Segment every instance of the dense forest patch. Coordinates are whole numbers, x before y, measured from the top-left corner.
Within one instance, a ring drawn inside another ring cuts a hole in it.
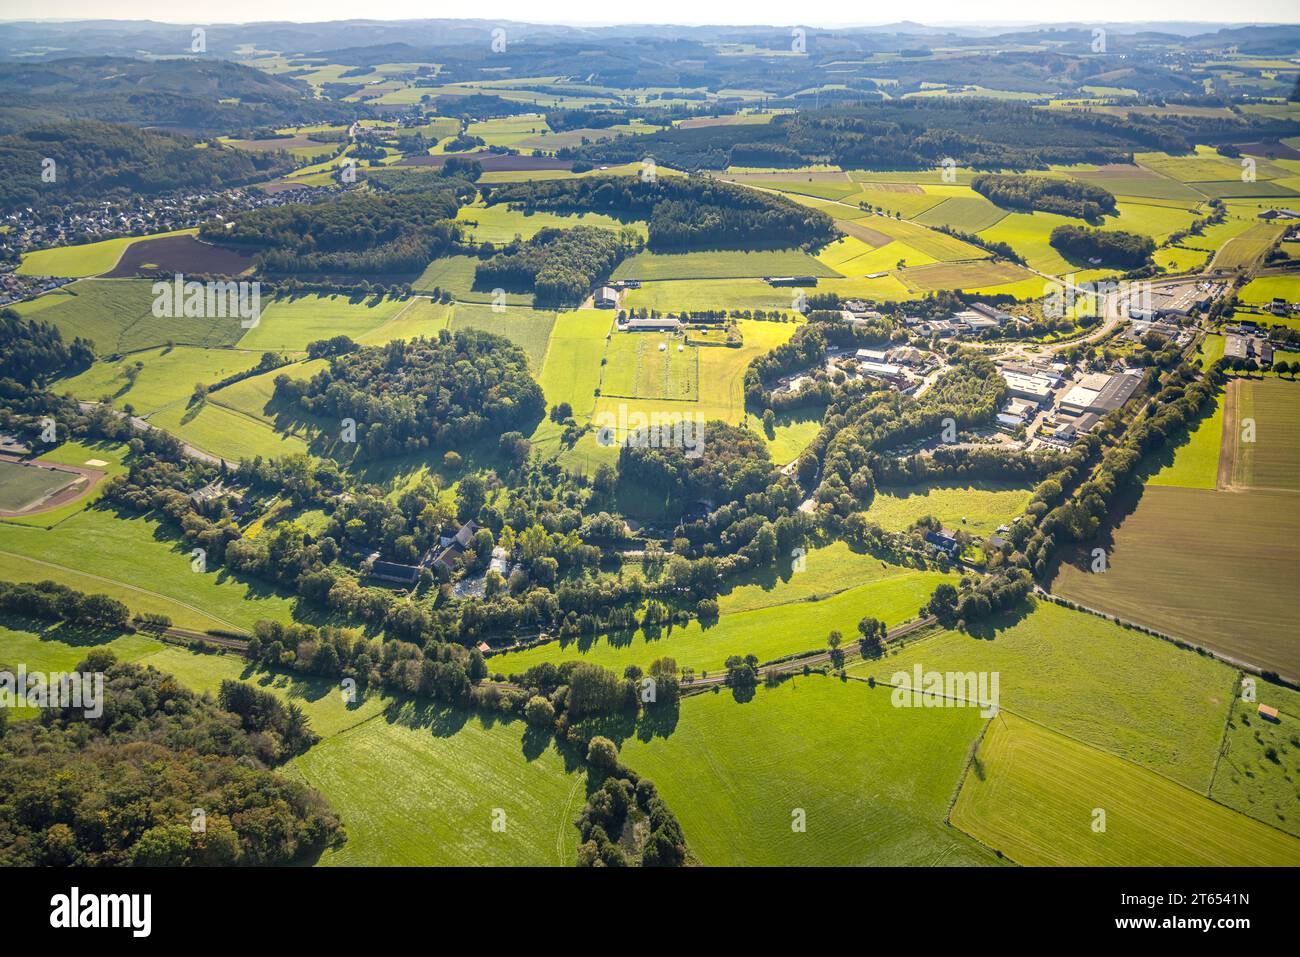
[[[477,266],[475,285],[480,288],[499,287],[513,292],[534,291],[537,304],[576,305],[598,281],[609,275],[626,254],[627,247],[621,237],[608,230],[580,225],[572,229],[544,228],[526,242],[512,244]]]
[[[329,368],[304,381],[282,375],[276,378],[276,397],[294,403],[311,415],[337,420],[354,419],[357,446],[372,455],[387,456],[424,450],[432,446],[451,449],[459,442],[518,429],[530,432],[545,410],[542,391],[530,375],[523,351],[502,337],[469,328],[455,333],[444,330],[434,339],[400,340],[334,357]]]
[[[272,273],[321,273],[370,274],[419,273],[435,257],[450,251],[460,242],[460,227],[452,222],[463,198],[456,185],[434,191],[399,195],[354,193],[317,203],[289,205],[259,209],[238,217],[229,228],[218,222],[207,222],[200,232],[203,239],[266,247],[257,257],[260,268]]]
[[[1097,261],[1096,265],[1136,268],[1146,263],[1155,250],[1155,243],[1151,238],[1123,231],[1094,229],[1080,226],[1063,225],[1055,228],[1050,235],[1050,244],[1063,254],[1078,260]]]
[[[648,244],[654,250],[689,248],[732,248],[820,246],[837,238],[832,221],[825,213],[799,205],[786,198],[707,179],[663,178],[651,181],[629,176],[522,182],[484,190],[488,204],[505,202],[525,208],[561,211],[595,211],[649,221]]]
[[[972,178],[971,188],[999,206],[1048,212],[1091,220],[1099,219],[1105,213],[1115,213],[1117,209],[1115,196],[1101,186],[1075,181],[1033,176],[985,174]]]
[[[97,649],[75,668],[78,673],[103,673],[103,708],[99,717],[86,717],[83,708],[52,708],[47,720],[19,722],[0,732],[0,862],[6,866],[223,865],[273,865],[293,862],[344,838],[339,821],[318,793],[267,769],[316,740],[297,705],[285,705],[269,693],[238,682],[224,682],[217,702],[181,687],[172,676],[138,665],[116,663],[111,652]],[[191,813],[203,809],[205,830],[191,830]]]

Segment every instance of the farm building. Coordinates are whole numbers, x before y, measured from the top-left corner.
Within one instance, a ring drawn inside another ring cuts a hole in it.
[[[1246,360],[1253,359],[1261,366],[1272,366],[1274,354],[1273,346],[1264,337],[1255,337],[1244,335],[1230,335],[1225,337],[1225,347],[1224,354],[1225,358]]]
[[[682,324],[680,320],[675,317],[661,317],[659,318],[643,318],[627,320],[620,328],[628,332],[665,331],[674,332],[679,330]]]
[[[617,308],[618,296],[617,292],[613,287],[605,286],[594,292],[594,304],[596,308],[608,309]]]
[[[957,555],[960,551],[960,544],[957,540],[953,531],[949,529],[943,528],[939,530],[927,532],[925,536],[925,541],[951,556]]]
[[[478,528],[477,523],[471,520],[463,524],[459,530],[452,536],[445,536],[440,539],[441,551],[431,563],[450,572],[459,564],[469,547]]]
[[[892,364],[873,361],[861,361],[858,365],[859,370],[866,375],[893,381],[897,381],[903,378],[903,371],[901,366]]]
[[[763,277],[764,281],[773,286],[817,286],[817,277],[808,275],[803,276],[793,276],[777,277],[767,276]]]
[[[370,576],[379,580],[407,586],[412,586],[418,581],[421,570],[421,566],[382,561],[375,561],[370,567]]]
[[[1258,705],[1258,714],[1265,719],[1275,723],[1280,723],[1280,714],[1277,709],[1262,703]]]

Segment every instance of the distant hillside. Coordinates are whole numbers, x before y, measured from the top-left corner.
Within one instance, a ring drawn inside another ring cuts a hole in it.
[[[258,155],[227,148],[197,147],[194,141],[173,135],[88,120],[44,125],[18,134],[0,137],[0,214],[25,206],[63,205],[134,193],[157,194],[187,187],[216,188],[235,185],[261,178],[278,169],[284,159],[270,155]],[[54,160],[53,183],[41,180],[46,158]]]
[[[84,57],[65,59],[0,63],[0,133],[16,132],[29,125],[34,112],[46,122],[57,118],[102,120],[106,122],[166,127],[203,134],[273,126],[347,120],[367,113],[364,107],[317,99],[309,86],[291,78],[271,76],[261,71],[219,59],[179,59],[148,61],[116,57]]]

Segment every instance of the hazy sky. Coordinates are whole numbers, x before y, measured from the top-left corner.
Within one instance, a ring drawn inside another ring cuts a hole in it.
[[[141,0],[5,0],[0,19],[148,19],[181,23],[266,21],[271,20],[314,21],[355,19],[494,18],[535,22],[829,25],[889,23],[904,19],[925,23],[1175,20],[1217,22],[1297,22],[1296,0],[1252,0],[1248,3],[1226,4],[1221,0],[989,0],[975,4],[967,0],[926,0],[911,4],[851,2],[844,0],[815,0],[809,4],[782,0],[642,0],[615,2],[608,0],[479,0],[463,3],[439,3],[422,0]]]

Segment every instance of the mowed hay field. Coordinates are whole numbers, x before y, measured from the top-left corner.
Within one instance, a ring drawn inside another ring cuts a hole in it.
[[[918,664],[925,671],[999,673],[1000,707],[1206,792],[1209,788],[1237,673],[1231,667],[1103,619],[1039,600],[1028,613],[999,615],[970,632],[942,631],[907,641],[899,650],[880,659],[855,662],[848,667],[851,675],[891,683],[897,672],[911,673]]]
[[[780,249],[776,250],[716,250],[704,252],[660,253],[643,251],[623,261],[610,276],[615,280],[631,279],[644,280],[757,278],[767,276],[785,276],[808,275],[831,278],[840,274],[800,249]]]
[[[967,774],[951,815],[952,824],[1021,865],[1036,866],[1300,866],[1300,839],[1254,820],[1159,775],[1005,712],[995,717]],[[1104,831],[1094,830],[1097,809],[1105,813]]]
[[[1223,400],[1221,446],[1217,461],[1217,482],[1210,481],[1215,436],[1212,418],[1201,422],[1188,443],[1177,448],[1171,466],[1156,474],[1154,481],[1121,508],[1119,523],[1101,543],[1089,543],[1061,564],[1052,588],[1062,596],[1120,616],[1291,678],[1300,675],[1300,648],[1289,625],[1294,589],[1294,570],[1300,554],[1300,389],[1292,382],[1274,378],[1230,380]],[[1090,572],[1090,549],[1106,546],[1109,560],[1104,574]],[[1247,419],[1254,421],[1255,442],[1242,441]]]
[[[1223,451],[1219,473],[1221,487],[1300,491],[1300,384],[1274,378],[1264,379],[1234,379],[1229,383],[1227,392]],[[1248,441],[1245,432],[1250,422],[1255,424],[1254,441]],[[1300,509],[1300,497],[1294,506]]]
[[[1267,223],[1256,223],[1224,244],[1215,256],[1211,264],[1213,268],[1231,269],[1251,266],[1258,262],[1285,232],[1286,227]]]
[[[341,848],[327,850],[317,863],[332,866],[574,866],[579,835],[573,822],[586,800],[587,773],[581,763],[557,750],[551,735],[532,730],[521,720],[407,703],[320,742],[290,766],[307,783],[321,792],[340,816],[349,838]],[[505,830],[493,830],[494,811],[504,812]]]
[[[1114,530],[1105,573],[1090,572],[1090,548],[1099,546],[1088,542],[1080,555],[1062,563],[1051,588],[1056,594],[1288,676],[1300,676],[1300,650],[1292,625],[1296,563],[1300,561],[1300,516],[1295,493],[1257,490],[1243,493],[1151,486],[1143,492],[1135,510]]]
[[[775,688],[759,688],[750,702],[740,704],[725,690],[684,699],[675,725],[665,738],[628,737],[621,745],[621,762],[652,780],[681,823],[688,844],[703,864],[715,866],[942,866],[997,864],[995,857],[942,822],[963,765],[984,720],[974,708],[901,709],[891,706],[888,689],[871,689],[864,683],[814,675],[792,679]],[[800,809],[807,826],[802,832],[791,827]]]

